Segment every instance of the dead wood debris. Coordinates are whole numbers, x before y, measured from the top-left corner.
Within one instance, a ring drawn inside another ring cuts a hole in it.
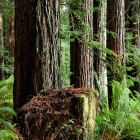
[[[34,140],[70,140],[74,137],[79,140],[79,135],[82,134],[83,130],[82,125],[82,121],[78,119],[71,113],[72,111],[71,104],[71,100],[75,98],[80,94],[84,93],[90,90],[92,89],[90,89],[80,88],[76,89],[72,87],[68,88],[60,89],[50,89],[46,91],[44,91],[43,95],[39,95],[35,96],[26,104],[19,110],[19,113],[21,113],[22,120],[21,127],[22,128],[21,132],[27,139]]]

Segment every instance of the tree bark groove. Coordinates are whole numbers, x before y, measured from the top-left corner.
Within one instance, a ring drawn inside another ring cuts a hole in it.
[[[70,21],[71,31],[73,32],[77,32],[78,35],[75,35],[71,36],[70,49],[71,65],[70,69],[72,73],[70,79],[71,77],[71,82],[70,84],[77,88],[77,87],[94,88],[94,82],[93,73],[94,69],[93,62],[94,57],[92,48],[88,48],[86,44],[88,42],[86,41],[91,41],[93,36],[93,17],[91,8],[93,7],[93,3],[94,2],[85,0],[81,1],[82,0],[77,1],[73,0],[71,3],[70,8]],[[74,11],[80,11],[79,14],[79,15],[73,12]]]
[[[28,102],[31,97],[35,95],[41,90],[49,88],[57,88],[61,86],[60,75],[60,69],[59,71],[60,63],[60,52],[59,29],[59,15],[58,2],[54,0],[47,0],[49,1],[44,0],[40,1],[41,0],[32,0],[24,1],[16,0],[15,3],[15,67],[14,74],[15,78],[14,87],[14,108],[16,111],[23,105]]]
[[[125,64],[125,59],[124,54],[125,50],[124,37],[124,28],[125,30],[124,21],[125,20],[124,13],[124,0],[114,0],[112,5],[112,0],[108,0],[107,3],[107,28],[108,32],[107,37],[107,48],[109,49],[117,55],[112,54],[107,56],[108,62],[108,82],[110,85],[110,81],[113,79],[114,79],[120,82],[124,79],[124,71],[125,71],[122,66],[126,65]],[[111,92],[111,87],[109,84],[108,89],[108,94],[109,106],[111,106],[111,100],[112,94],[111,96],[112,90]]]

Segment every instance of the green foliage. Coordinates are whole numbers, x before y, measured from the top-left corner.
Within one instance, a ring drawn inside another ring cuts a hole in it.
[[[62,87],[66,87],[70,85],[70,36],[69,38],[70,33],[69,20],[69,13],[68,8],[67,6],[69,5],[65,5],[63,6],[62,6],[60,11],[61,15],[61,53],[62,51],[61,56],[61,65],[60,67],[62,76],[61,80],[62,78]]]
[[[133,78],[133,82],[137,82],[140,86],[140,49],[136,47],[138,46],[134,45],[133,38],[134,40],[134,36],[132,32],[126,32],[126,55],[125,53],[126,59],[127,71],[127,75],[128,73],[130,79],[130,76],[132,80]]]
[[[14,10],[13,12],[14,8],[14,2],[11,2],[11,0],[4,0],[3,3],[3,16],[7,17],[7,18],[11,16],[14,16]]]
[[[70,54],[69,47],[70,49],[69,43],[70,42],[66,40],[62,40],[61,45],[62,49],[61,62],[61,67],[60,67],[62,75],[62,87],[66,87],[70,85]]]
[[[112,81],[112,85],[111,83],[112,89],[112,104],[113,104],[111,108],[108,107],[108,104],[101,104],[102,110],[98,115],[96,121],[96,129],[95,134],[96,140],[106,140],[110,139],[117,140],[121,139],[134,140],[139,140],[140,138],[140,115],[139,116],[140,108],[140,99],[132,97],[132,98],[129,97],[131,92],[130,91],[126,85],[124,81],[124,83],[120,83],[116,81]]]
[[[10,51],[6,50],[4,52],[4,68],[5,74],[5,78],[7,78],[11,75],[13,74],[14,68],[13,63],[14,65],[14,58],[10,56],[9,52]]]
[[[12,108],[12,99],[13,83],[14,79],[13,76],[10,76],[8,79],[0,81],[0,139],[3,140],[12,140],[10,139],[18,140],[18,137],[15,129],[14,128],[13,124],[11,122],[12,116],[17,114],[15,112]]]
[[[140,67],[140,58],[139,60],[140,56],[140,49],[135,46],[133,42],[134,37],[132,32],[126,32],[126,40],[125,38],[126,42],[126,57],[127,63],[128,65],[132,64],[132,66]]]
[[[1,140],[13,140],[11,139],[15,140],[18,140],[18,136],[16,134],[9,130],[0,130],[0,136]]]
[[[8,79],[0,81],[0,106],[7,106],[12,107],[12,106],[13,102],[12,104],[13,96],[12,94],[13,90],[13,85],[14,79],[13,75],[8,78]]]
[[[10,0],[4,0],[2,4],[3,4],[2,10],[3,22],[3,27],[4,37],[3,35],[4,43],[4,50],[0,50],[4,55],[3,54],[4,64],[4,70],[5,78],[7,78],[11,75],[13,74],[13,62],[14,62],[12,57],[10,57],[9,50],[9,25],[10,21],[9,20],[11,16],[14,16],[14,2],[13,2]]]
[[[16,131],[14,127],[10,121],[8,120],[7,119],[7,115],[4,114],[10,113],[11,115],[15,115],[15,113],[12,108],[6,107],[0,107],[0,139],[3,140],[12,140],[10,139],[18,140],[18,136]]]
[[[114,32],[107,30],[105,31],[112,36],[114,37],[112,38],[116,38],[117,36],[118,35]]]

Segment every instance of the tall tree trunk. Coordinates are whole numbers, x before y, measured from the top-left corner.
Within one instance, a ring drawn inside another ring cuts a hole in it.
[[[59,16],[58,1],[54,0],[29,0],[27,1],[15,0],[15,69],[14,74],[15,78],[14,85],[14,108],[16,111],[28,101],[32,96],[37,94],[41,90],[48,88],[57,88],[61,86],[59,69],[60,63],[60,52],[59,29]]]
[[[133,26],[134,30],[134,38],[135,36],[134,40],[134,44],[140,49],[140,1],[134,1],[133,8],[134,11],[132,12],[134,13],[133,18],[134,18],[133,21],[134,21],[133,24],[134,28]]]
[[[0,1],[0,80],[4,79],[4,50],[3,37],[3,24],[2,11],[2,5],[3,1],[1,0]]]
[[[13,13],[13,15],[9,17],[9,46],[10,56],[13,57],[14,57],[14,53],[15,41],[15,31],[14,18],[15,18],[14,15]],[[11,0],[11,3],[14,4],[15,4],[15,0]],[[15,13],[14,9],[13,8],[12,12]]]
[[[102,51],[99,49],[95,49],[95,62],[94,64],[95,70],[98,76],[97,87],[99,89],[100,95],[100,99],[103,100],[108,100],[107,89],[107,70],[105,62],[106,56],[106,54]],[[95,2],[94,0],[94,8],[98,7],[100,9],[97,11],[95,11],[93,17],[97,20],[93,20],[94,26],[94,35],[95,33],[97,37],[95,38],[102,46],[106,47],[106,2],[104,1],[100,1],[96,0]]]
[[[26,103],[29,99],[29,96],[31,99],[31,96],[36,95],[38,90],[40,90],[35,86],[38,86],[36,82],[36,64],[38,60],[37,61],[36,44],[36,37],[37,33],[36,26],[36,8],[37,2],[35,1],[29,0],[28,2],[26,1],[15,0],[15,65],[14,76],[15,80],[14,81],[14,91],[13,95],[14,99],[14,108],[16,111]],[[40,80],[39,78],[38,81]]]
[[[77,88],[78,87],[93,88],[94,86],[94,78],[93,73],[94,69],[93,62],[93,49],[87,47],[86,43],[88,42],[86,41],[91,41],[93,37],[93,16],[92,12],[93,2],[92,0],[72,0],[70,6],[70,23],[71,31],[73,32],[73,36],[71,36],[70,49],[70,60],[71,65],[70,69],[72,73],[70,78],[71,80],[71,85],[73,85]]]
[[[124,0],[114,0],[112,5],[112,0],[108,0],[107,3],[107,29],[109,33],[107,35],[107,47],[118,55],[118,57],[115,57],[110,55],[108,59],[109,61],[109,65],[111,68],[107,69],[109,70],[110,75],[108,75],[108,81],[110,82],[112,78],[118,81],[122,81],[124,72],[123,74],[122,66],[126,65],[125,64],[124,53],[125,49],[124,38],[124,21],[125,17],[124,12]],[[109,103],[111,107],[111,88],[110,86],[108,91],[109,97]],[[117,35],[113,36],[114,32]],[[113,67],[111,66],[115,66]]]
[[[44,85],[41,85],[43,89],[48,88],[56,88],[61,87],[60,72],[60,38],[59,40],[60,35],[59,33],[60,29],[59,10],[59,6],[58,2],[60,1],[52,0],[47,0],[49,1],[44,0],[42,1],[38,1],[37,6],[37,29],[38,33],[36,41],[37,43],[37,50],[39,61],[39,65],[41,66],[41,70],[42,69],[40,74],[41,78],[39,78],[43,81],[42,84]]]
[[[9,19],[9,44],[10,56],[13,57],[14,57],[14,53],[15,41],[15,33],[14,22],[14,18],[12,15]]]

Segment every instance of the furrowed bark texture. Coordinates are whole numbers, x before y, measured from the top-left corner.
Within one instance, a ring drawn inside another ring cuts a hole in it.
[[[94,39],[97,41],[103,46],[106,47],[106,7],[107,9],[106,4],[106,2],[104,1],[100,1],[96,0],[95,2],[94,0],[94,7],[99,7],[99,10],[95,12],[94,13],[93,17],[97,20],[93,20],[94,28],[94,34],[95,34],[98,36]],[[102,51],[98,49],[93,50],[95,51],[94,67],[97,74],[98,75],[99,83],[97,83],[97,87],[96,87],[99,91],[100,95],[100,99],[102,100],[107,99],[107,70],[105,62],[106,57],[106,53],[105,53]]]
[[[125,52],[124,35],[124,28],[125,30],[124,23],[124,0],[114,0],[112,5],[112,0],[108,0],[107,3],[107,29],[110,33],[107,34],[107,47],[118,55],[118,57],[117,57],[112,54],[113,55],[108,55],[108,74],[108,82],[109,84],[111,80],[114,79],[120,82],[123,80],[124,76],[124,72],[125,70],[121,67],[125,65],[124,52]],[[112,100],[112,92],[111,87],[112,86],[108,85],[108,97],[109,105],[111,108]],[[111,35],[115,33],[116,34],[115,36]]]
[[[11,15],[9,18],[9,46],[10,56],[13,57],[14,57],[14,53],[15,41],[15,24],[14,26],[15,22],[14,21],[15,15]],[[15,0],[10,0],[14,5],[15,5]],[[12,12],[15,13],[15,11],[13,10],[15,10],[13,6]]]
[[[60,64],[60,50],[59,31],[59,16],[58,1],[54,0],[47,0],[49,1],[44,0],[42,1],[38,1],[37,8],[38,13],[37,18],[38,16],[37,23],[37,30],[39,34],[37,37],[37,48],[39,60],[40,65],[42,65],[41,70],[41,78],[43,81],[43,88],[57,88],[61,86],[60,79],[60,72],[59,68]],[[42,46],[43,44],[43,48]]]
[[[93,49],[89,48],[87,48],[86,42],[89,41],[91,41],[93,36],[92,34],[93,28],[93,16],[91,12],[91,8],[93,7],[93,1],[89,0],[81,0],[75,1],[77,0],[73,0],[71,1],[70,10],[70,22],[71,30],[73,33],[72,37],[71,35],[70,49],[71,65],[70,69],[72,73],[71,76],[71,85],[73,85],[77,88],[78,87],[93,88],[94,86],[93,69],[94,71],[93,60]],[[73,12],[76,11],[78,12]]]
[[[14,53],[15,41],[15,33],[14,22],[14,18],[12,15],[9,19],[9,44],[10,56],[13,57],[14,57]]]
[[[60,53],[59,36],[59,19],[58,2],[54,0],[47,0],[49,1],[44,0],[40,1],[41,0],[32,0],[24,1],[16,0],[15,3],[15,60],[15,69],[14,74],[15,78],[14,87],[14,108],[16,111],[28,101],[32,96],[37,94],[37,92],[46,88],[58,88],[60,85],[60,77],[59,68],[60,62],[59,57]]]
[[[124,42],[124,0],[114,0],[112,5],[112,0],[108,0],[107,5],[107,28],[108,30],[113,32],[116,33],[116,37],[112,37],[114,36],[111,34],[107,34],[107,46],[110,50],[114,51],[118,56],[119,54],[120,60],[118,63],[121,65],[124,65],[124,53],[125,49]]]
[[[14,79],[15,77],[14,86],[14,108],[17,112],[18,107],[19,108],[29,100],[29,95],[32,96],[37,94],[36,83],[36,63],[37,59],[36,48],[36,36],[37,32],[36,27],[36,9],[37,1],[31,0],[27,1],[23,1],[17,0],[15,2],[15,62]]]

